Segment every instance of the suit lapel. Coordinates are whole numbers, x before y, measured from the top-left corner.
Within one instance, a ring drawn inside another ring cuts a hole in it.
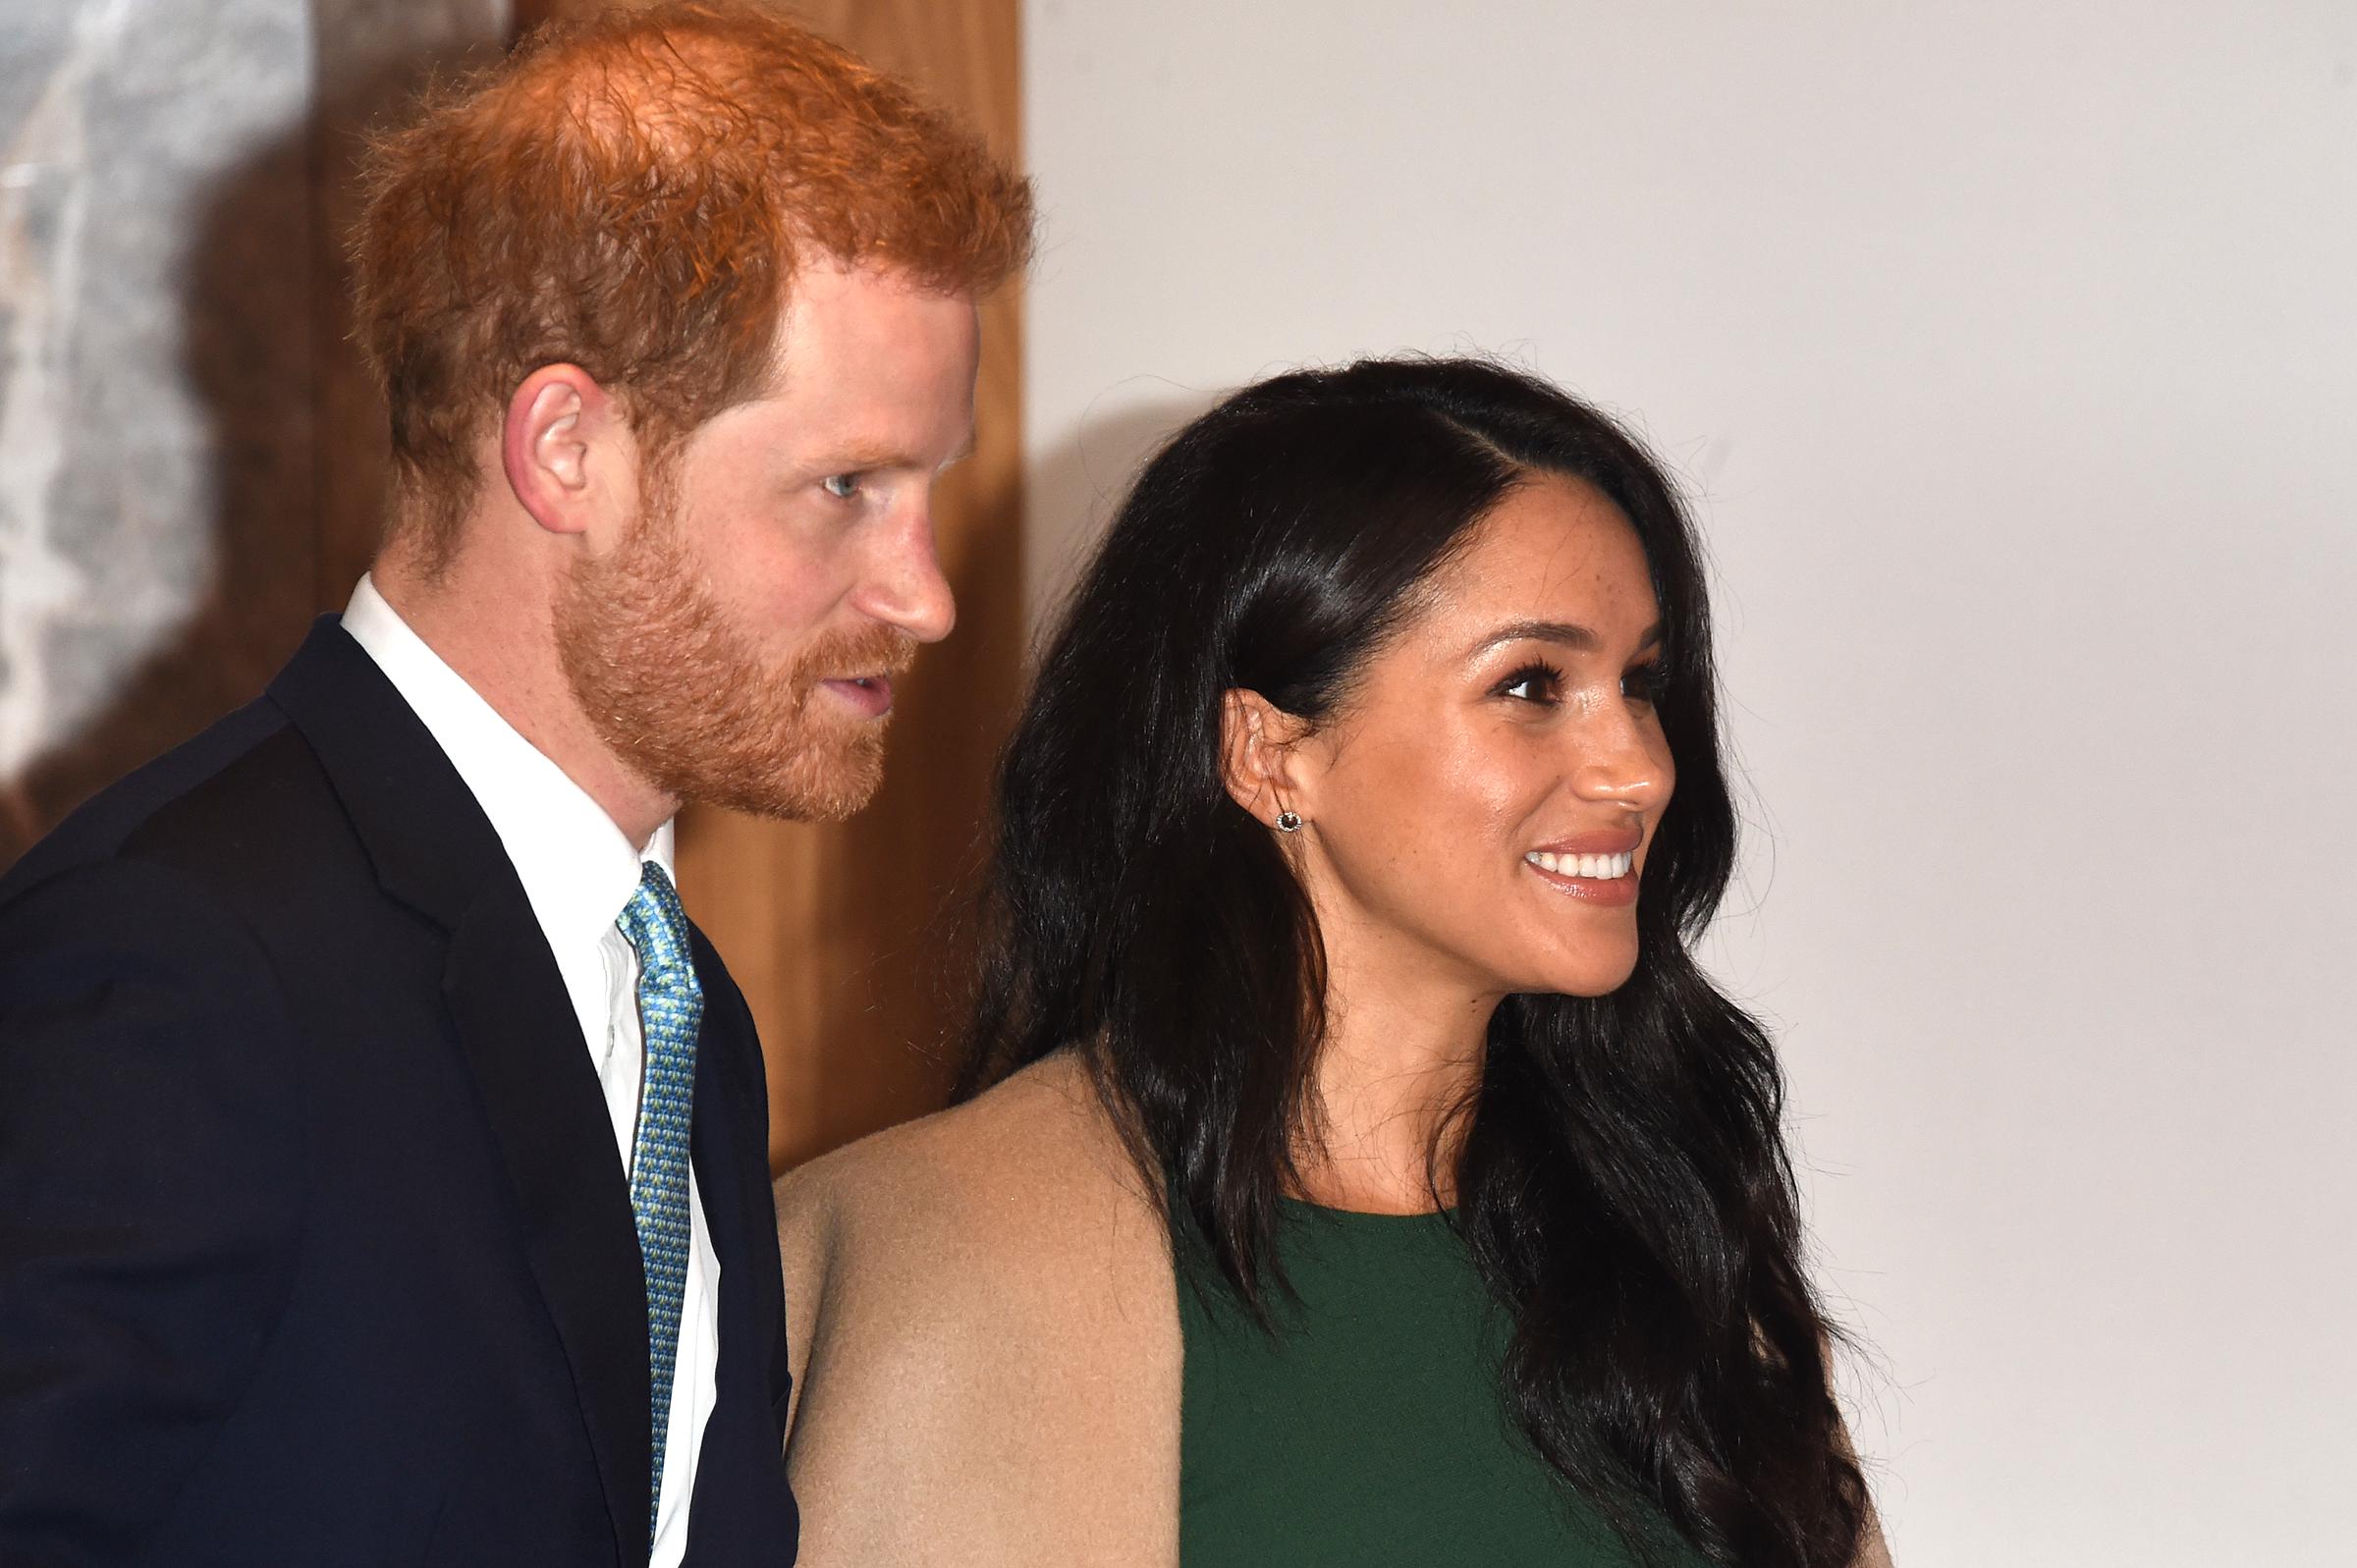
[[[760,1271],[775,1278],[779,1256],[764,1139],[765,1090],[751,1015],[700,931],[692,939],[705,1003],[697,1056],[692,1155],[709,1236],[719,1265],[717,1396],[706,1432],[686,1558],[695,1563],[716,1542],[761,1539],[765,1550],[776,1550],[774,1522],[755,1500],[768,1494],[742,1487],[749,1466],[774,1466],[776,1491],[784,1493],[782,1434],[777,1426],[769,1374],[783,1368],[783,1303]]]
[[[763,1083],[757,1074],[758,1049],[744,1004],[708,943],[698,931],[691,938],[705,1004],[698,1048],[692,1154],[718,1260],[726,1267],[739,1261],[737,1244],[755,1227],[753,1196],[760,1197],[759,1211],[773,1217],[764,1227],[774,1235],[774,1215],[766,1195],[767,1150],[752,1150],[748,1121],[762,1107]]]
[[[494,865],[514,876],[496,832],[426,727],[365,652],[341,628],[339,617],[320,617],[302,646],[268,687],[268,694],[300,730],[328,775],[384,890],[447,930],[454,929]]]
[[[644,1562],[651,1469],[651,1392],[643,1275],[626,1177],[615,1149],[605,1107],[563,982],[513,872],[482,890],[453,937],[445,992],[454,1029],[471,1069],[518,1199],[527,1257],[568,1358],[624,1562]]]
[[[754,1287],[756,1268],[776,1257],[774,1209],[768,1192],[766,1148],[759,1148],[765,1087],[758,1072],[760,1059],[749,1013],[701,933],[694,937],[698,970],[707,1000],[698,1054],[692,1152],[708,1228],[720,1268],[721,1368],[725,1386],[759,1387],[763,1381],[758,1333],[761,1295]]]
[[[643,1279],[629,1193],[602,1095],[554,958],[496,833],[423,724],[334,617],[323,617],[269,692],[304,736],[333,783],[385,891],[450,933],[443,1000],[515,1192],[529,1265],[566,1354],[624,1565],[645,1563],[651,1464],[650,1394]]]

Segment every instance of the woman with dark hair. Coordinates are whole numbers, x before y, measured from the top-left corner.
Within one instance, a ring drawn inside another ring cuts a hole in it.
[[[1182,431],[1146,466],[1066,612],[1005,756],[984,909],[984,966],[960,1106],[798,1170],[779,1189],[798,1379],[788,1459],[804,1511],[804,1562],[1686,1563],[1833,1568],[1885,1559],[1827,1378],[1830,1328],[1808,1285],[1772,1046],[1690,955],[1730,876],[1736,829],[1720,756],[1705,583],[1692,531],[1658,464],[1608,419],[1539,380],[1479,360],[1387,360],[1284,376],[1241,391]]]

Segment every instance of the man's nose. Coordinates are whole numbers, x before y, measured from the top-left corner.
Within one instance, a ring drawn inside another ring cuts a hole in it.
[[[901,519],[884,541],[858,607],[873,619],[901,628],[921,642],[937,642],[948,635],[956,621],[955,596],[940,565],[929,503],[911,507],[909,515]]]

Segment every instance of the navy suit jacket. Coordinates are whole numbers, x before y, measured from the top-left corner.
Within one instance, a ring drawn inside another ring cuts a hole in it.
[[[361,649],[329,617],[259,700],[94,799],[0,878],[0,1564],[620,1564],[646,1563],[651,1456],[647,1321],[632,1214],[604,1101],[558,969],[494,831],[424,727]],[[797,1520],[780,1455],[788,1378],[761,1057],[743,1000],[699,933],[694,952],[706,998],[695,1084],[692,1158],[720,1267],[718,1396],[698,1454],[688,1564],[791,1563]]]

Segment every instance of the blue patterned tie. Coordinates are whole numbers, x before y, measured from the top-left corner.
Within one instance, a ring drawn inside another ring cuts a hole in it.
[[[637,996],[644,1049],[644,1073],[631,1169],[630,1195],[641,1255],[646,1297],[652,1394],[652,1486],[650,1493],[650,1544],[658,1516],[684,1289],[690,1240],[688,1186],[693,1081],[702,998],[692,959],[687,923],[671,881],[658,864],[644,863],[641,883],[617,923],[637,951],[640,967]]]

